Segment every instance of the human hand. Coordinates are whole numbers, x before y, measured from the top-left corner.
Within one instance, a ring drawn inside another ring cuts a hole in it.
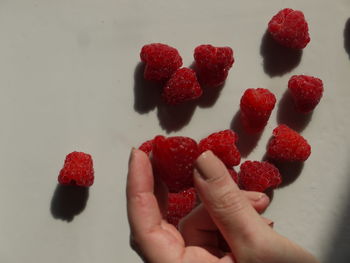
[[[267,196],[252,192],[245,192],[240,190],[229,175],[225,166],[210,152],[203,153],[197,160],[194,178],[195,186],[203,203],[187,216],[180,224],[181,233],[173,226],[167,223],[162,217],[162,197],[154,194],[154,180],[151,164],[147,155],[138,150],[133,150],[130,157],[127,187],[128,215],[131,231],[131,243],[133,247],[146,262],[155,263],[180,263],[184,262],[223,263],[287,263],[291,262],[306,263],[314,263],[318,262],[313,256],[292,242],[273,231],[268,225],[269,221],[261,217],[257,212],[265,209],[269,202]],[[217,237],[217,230],[220,230],[229,246],[232,253],[228,253],[222,257]]]

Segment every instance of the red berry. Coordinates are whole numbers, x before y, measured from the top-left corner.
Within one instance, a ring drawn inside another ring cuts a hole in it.
[[[241,116],[243,124],[247,131],[254,132],[260,132],[266,125],[273,109],[274,109],[276,101],[275,95],[268,90],[261,88],[256,89],[247,89],[243,95],[240,102]]]
[[[231,130],[225,130],[223,131],[217,132],[210,135],[206,138],[202,139],[199,144],[199,149],[200,153],[201,153],[207,150],[211,150],[227,167],[235,166],[239,164],[241,158],[240,153],[237,148],[235,143],[237,142],[238,136]]]
[[[187,101],[196,99],[202,95],[202,90],[197,80],[196,74],[192,69],[186,68],[181,68],[176,71],[171,77],[168,81],[164,88],[162,96],[166,103],[171,105],[175,105]]]
[[[141,59],[146,65],[144,73],[144,77],[146,80],[159,81],[163,81],[169,79],[176,70],[182,66],[182,59],[177,49],[167,45],[159,43],[154,43],[143,46],[140,55]]]
[[[196,63],[196,67],[198,71],[199,79],[204,85],[216,87],[222,85],[225,81],[228,75],[228,72],[232,66],[234,62],[233,54],[233,50],[229,47],[215,47],[211,45],[201,45],[196,47],[194,51],[194,58]]]
[[[305,19],[304,14],[300,11],[295,10],[287,8],[278,12],[270,21],[268,25],[268,30],[271,34],[274,39],[279,43],[284,46],[295,49],[302,49],[306,47],[310,40],[308,29],[308,25]]]
[[[232,178],[235,182],[237,185],[238,183],[238,174],[234,169],[230,169],[229,167],[228,171],[230,174]]]
[[[58,177],[58,182],[63,185],[75,185],[79,186],[88,187],[92,185],[94,181],[94,176],[93,163],[91,155],[81,152],[72,152],[66,156],[63,168],[61,170]]]
[[[166,218],[169,223],[172,224],[177,227],[180,220],[193,210],[192,209],[196,206],[196,192],[194,188],[191,188],[178,193],[169,193],[168,196],[168,207],[167,214]]]
[[[298,133],[287,126],[283,124],[279,126],[273,130],[273,138],[269,141],[267,152],[269,157],[276,160],[285,161],[303,161],[307,160],[311,153],[311,147],[308,143],[306,139],[305,139]]]
[[[156,174],[160,176],[168,187],[170,192],[178,192],[182,190],[187,189],[193,186],[193,179],[194,163],[199,154],[197,143],[193,139],[186,137],[172,137],[166,138],[163,136],[156,136],[154,140],[152,153],[154,166]]]
[[[282,179],[278,169],[273,165],[267,162],[249,161],[245,161],[240,167],[239,179],[240,185],[244,190],[250,191],[254,191],[263,192],[269,188],[276,188],[282,181]]]
[[[150,155],[151,152],[153,148],[153,140],[147,140],[149,141],[145,141],[144,144],[143,142],[139,148],[139,150],[143,151],[144,152],[148,155]]]
[[[307,113],[313,110],[318,104],[323,94],[323,83],[321,79],[310,76],[304,75],[293,75],[290,79],[288,83],[288,87],[294,100],[295,105],[297,110],[303,113]]]

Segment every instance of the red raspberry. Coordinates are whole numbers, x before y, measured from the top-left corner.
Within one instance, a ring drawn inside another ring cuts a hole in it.
[[[186,137],[172,137],[166,138],[163,136],[156,136],[154,140],[152,153],[153,159],[153,164],[157,175],[160,176],[168,187],[170,192],[178,192],[193,186],[193,180],[194,162],[197,158],[199,154],[197,143],[193,139]]]
[[[211,45],[201,45],[196,47],[194,51],[194,57],[200,80],[204,85],[216,87],[222,85],[225,81],[228,75],[228,71],[232,66],[234,62],[233,54],[233,50],[229,47],[215,47]]]
[[[91,155],[81,152],[72,152],[66,156],[65,163],[64,161],[64,166],[61,170],[58,177],[58,182],[63,185],[75,185],[79,186],[88,187],[92,185],[94,181],[94,176],[93,163]]]
[[[207,151],[205,150],[210,150],[228,167],[237,166],[240,162],[241,157],[240,153],[237,148],[235,143],[238,141],[238,136],[231,130],[225,130],[223,131],[217,132],[210,135],[206,138],[202,139],[199,144],[199,149],[200,153]]]
[[[244,190],[250,191],[254,191],[263,192],[269,188],[276,188],[282,181],[282,179],[278,169],[273,165],[267,162],[249,161],[245,161],[240,167],[239,179],[240,185]]]
[[[234,169],[230,169],[229,167],[228,171],[230,174],[232,178],[235,182],[237,185],[238,183],[238,174]]]
[[[147,141],[146,141],[143,143],[142,144],[139,148],[139,150],[143,151],[144,152],[148,155],[150,155],[151,152],[153,148],[153,140],[149,140]]]
[[[141,59],[146,65],[144,73],[144,77],[146,80],[159,81],[163,81],[169,79],[176,70],[182,66],[182,59],[178,51],[174,48],[164,44],[158,43],[153,43],[155,44],[150,44],[143,46],[140,55]]]
[[[240,102],[241,116],[243,124],[247,131],[252,132],[260,132],[266,125],[273,109],[274,109],[276,101],[275,95],[266,89],[259,88],[257,89],[247,89],[243,95]]]
[[[168,81],[164,88],[162,96],[166,103],[171,105],[175,105],[187,101],[196,99],[202,95],[202,90],[197,80],[196,74],[192,69],[186,68],[181,68],[176,71],[171,77]]]
[[[310,40],[308,29],[308,25],[305,19],[304,14],[300,11],[295,10],[287,8],[278,12],[270,21],[268,25],[268,30],[271,34],[274,39],[280,44],[289,48],[298,49],[302,49],[306,47]]]
[[[269,157],[276,160],[285,161],[303,161],[307,160],[311,153],[311,148],[307,141],[300,134],[295,131],[291,129],[286,125],[282,124],[273,130],[273,138],[269,141],[267,152]]]
[[[318,104],[323,94],[323,83],[321,79],[310,76],[304,75],[295,75],[290,78],[288,83],[288,87],[294,100],[295,105],[297,110],[303,113],[307,113],[313,110]]]
[[[194,188],[191,188],[178,193],[169,193],[168,196],[168,207],[167,214],[166,218],[169,223],[172,224],[177,227],[180,220],[192,211],[196,204],[196,192]]]

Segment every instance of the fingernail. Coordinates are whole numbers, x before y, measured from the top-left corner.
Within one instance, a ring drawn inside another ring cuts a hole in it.
[[[135,148],[133,147],[132,147],[130,152],[128,164],[130,165],[132,159],[134,155]]]
[[[257,193],[255,194],[257,195],[253,196],[253,200],[256,202],[257,202],[265,198],[267,198],[266,194],[262,193]]]
[[[206,151],[199,156],[195,163],[196,171],[201,177],[205,180],[216,178],[219,176],[222,176],[222,169],[226,169],[223,163],[210,151]]]

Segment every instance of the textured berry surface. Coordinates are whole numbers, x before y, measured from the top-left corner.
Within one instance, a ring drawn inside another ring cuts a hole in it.
[[[199,146],[199,150],[201,153],[207,150],[211,150],[218,158],[222,160],[224,164],[228,167],[237,166],[240,162],[241,156],[235,144],[238,140],[238,136],[231,130],[225,130],[218,132],[214,133],[205,138],[200,141]]]
[[[255,89],[247,89],[243,95],[240,102],[241,115],[241,119],[246,130],[250,132],[260,132],[266,125],[273,109],[274,109],[276,101],[275,95],[268,90],[261,88]]]
[[[61,170],[58,177],[58,182],[63,185],[75,185],[79,186],[88,187],[92,185],[94,181],[94,176],[93,163],[91,155],[81,152],[72,152],[66,156],[63,168]]]
[[[196,74],[192,69],[186,68],[181,68],[176,71],[171,77],[166,84],[164,88],[162,96],[167,104],[174,105],[188,101],[196,99],[202,95],[202,90],[199,84],[197,79]]]
[[[241,188],[248,191],[254,191],[263,192],[269,188],[276,188],[282,181],[282,179],[278,169],[273,165],[267,162],[249,161],[245,161],[247,162],[242,163],[240,167],[239,180]]]
[[[186,137],[172,137],[166,138],[163,136],[156,136],[154,140],[152,153],[153,159],[153,164],[156,174],[161,177],[167,186],[170,192],[178,192],[182,190],[187,189],[193,186],[193,180],[194,162],[197,158],[199,154],[197,143],[193,139]]]
[[[273,138],[269,141],[267,152],[269,157],[276,160],[285,161],[303,161],[307,160],[311,153],[311,147],[308,143],[306,139],[305,139],[298,133],[285,125],[280,125],[273,130]]]
[[[321,99],[323,94],[323,83],[321,79],[310,76],[304,75],[295,75],[290,78],[288,84],[288,88],[294,100],[295,106],[297,110],[303,113],[307,113],[313,110],[317,106]]]
[[[230,169],[230,167],[228,170],[232,178],[235,182],[237,185],[238,183],[238,174],[234,169]]]
[[[201,45],[196,47],[194,51],[194,58],[196,63],[196,67],[201,84],[202,83],[207,86],[212,86],[214,87],[222,85],[225,81],[228,75],[228,73],[234,62],[233,54],[233,50],[229,47],[215,47],[211,45]]]
[[[302,49],[306,47],[310,40],[308,29],[308,25],[305,19],[304,14],[300,11],[295,10],[287,8],[277,13],[270,21],[268,25],[268,30],[274,39],[279,43],[284,46],[295,49]]]
[[[191,188],[178,193],[168,193],[168,198],[167,221],[177,227],[180,220],[185,216],[192,211],[196,204],[196,192],[194,188]]]
[[[144,152],[148,155],[150,154],[153,148],[153,140],[149,140],[141,144],[141,147],[140,145],[139,150],[143,151]]]
[[[168,80],[175,71],[182,66],[182,59],[178,51],[174,48],[164,44],[158,43],[154,43],[143,46],[140,55],[141,59],[146,65],[144,73],[144,77],[146,80],[159,81],[163,81]]]

